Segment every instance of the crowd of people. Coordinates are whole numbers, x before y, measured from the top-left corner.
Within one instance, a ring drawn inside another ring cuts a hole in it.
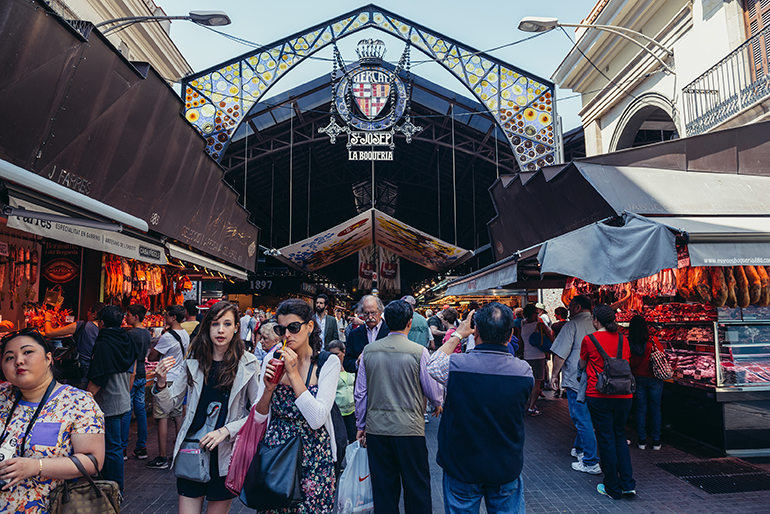
[[[130,455],[147,460],[146,363],[156,361],[152,413],[157,425],[158,455],[146,467],[175,470],[180,513],[201,513],[207,499],[207,513],[228,513],[235,495],[225,484],[236,437],[249,416],[266,427],[260,446],[270,451],[301,440],[301,501],[279,512],[332,513],[346,445],[339,439],[367,448],[375,513],[397,513],[402,489],[406,513],[433,512],[425,428],[431,413],[440,419],[437,460],[443,471],[443,499],[447,513],[478,513],[482,498],[489,513],[524,512],[523,478],[525,417],[541,414],[536,405],[544,387],[567,399],[570,417],[577,431],[572,451],[574,471],[605,476],[597,491],[616,500],[636,492],[625,426],[635,396],[638,449],[647,449],[647,414],[653,450],[661,447],[660,397],[663,383],[653,375],[649,356],[659,344],[640,315],[631,320],[627,338],[620,332],[612,307],[592,304],[588,296],[576,296],[567,308],[556,309],[554,323],[541,303],[514,310],[500,303],[472,304],[462,313],[448,306],[438,312],[418,313],[411,295],[384,305],[379,297],[367,294],[349,316],[322,293],[311,303],[298,299],[285,300],[273,313],[240,309],[227,301],[169,306],[164,312],[166,328],[154,346],[143,324],[146,308],[95,304],[88,310],[87,320],[56,329],[18,331],[1,339],[3,381],[0,385],[0,470],[2,511],[49,513],[51,492],[65,481],[81,475],[69,456],[76,456],[87,471],[117,483],[122,495],[131,419],[136,418],[136,443]],[[72,336],[78,346],[83,377],[57,382],[50,338]],[[637,387],[621,389],[611,367],[626,361]],[[168,451],[169,419],[173,420],[176,438],[172,453]],[[335,428],[332,412],[336,404],[343,423]],[[484,426],[484,437],[466,437]]]

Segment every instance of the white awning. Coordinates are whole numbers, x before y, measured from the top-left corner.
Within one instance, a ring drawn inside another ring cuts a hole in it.
[[[1,159],[0,160],[0,178],[7,180],[62,201],[120,223],[131,226],[144,232],[149,230],[148,224],[143,220],[56,183]]]
[[[80,226],[76,223],[70,224],[58,221],[52,221],[14,216],[8,216],[7,225],[11,228],[63,242],[153,264],[163,265],[167,264],[165,252],[163,247],[130,236],[122,233],[88,227]],[[62,219],[67,219],[62,214],[27,201],[11,197],[9,200],[11,207],[42,213],[53,214]]]
[[[246,272],[232,267],[207,257],[168,242],[166,246],[168,248],[170,256],[184,261],[216,271],[220,272],[228,276],[243,280],[247,280],[248,276]]]

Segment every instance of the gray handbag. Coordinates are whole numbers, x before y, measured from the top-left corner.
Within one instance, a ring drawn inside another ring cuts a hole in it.
[[[200,439],[215,429],[221,406],[221,402],[211,402],[208,406],[206,419],[203,427],[191,436],[185,437],[181,445],[174,463],[175,477],[182,478],[195,482],[204,483],[209,482],[211,478],[210,471],[210,452],[200,447]]]

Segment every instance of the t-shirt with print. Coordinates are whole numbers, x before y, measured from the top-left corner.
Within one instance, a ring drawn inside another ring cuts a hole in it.
[[[82,434],[93,434],[104,433],[104,417],[102,411],[89,393],[70,386],[61,386],[54,391],[39,415],[24,446],[24,457],[37,458],[66,457],[74,454],[71,437],[73,433]],[[0,511],[29,514],[41,514],[49,512],[49,497],[52,490],[62,483],[62,480],[33,476],[22,481],[9,491],[0,491]],[[8,427],[7,438],[13,438],[20,441],[38,405],[21,401],[15,411]],[[10,383],[0,383],[0,426],[4,428],[15,397]]]
[[[446,328],[443,323],[441,319],[437,316],[433,316],[428,319],[429,333],[430,331],[430,327],[434,327],[440,331],[446,331]],[[441,346],[444,335],[440,335],[438,336],[432,336],[434,340],[435,348],[437,349]]]
[[[176,361],[175,365],[167,374],[167,382],[173,382],[183,373],[184,358],[189,347],[190,337],[184,329],[174,330],[179,335],[184,346],[184,354],[178,340],[169,332],[163,334],[154,348],[161,354],[162,358],[173,356]]]
[[[588,378],[587,383],[586,396],[590,397],[607,398],[621,398],[619,399],[633,398],[633,394],[623,395],[606,395],[596,391],[597,373],[603,371],[604,367],[604,360],[589,336],[585,336],[581,344],[581,348],[580,359],[587,361],[586,372]],[[610,358],[616,358],[618,347],[618,333],[612,333],[605,331],[599,331],[592,334]],[[629,343],[627,338],[623,336],[622,358],[628,361],[631,355]]]

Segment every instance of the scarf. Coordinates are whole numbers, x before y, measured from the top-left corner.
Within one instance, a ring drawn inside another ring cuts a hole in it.
[[[87,377],[90,381],[102,388],[106,387],[111,375],[128,372],[139,356],[136,347],[132,342],[126,331],[119,327],[101,328],[95,342],[92,354],[91,363]]]

